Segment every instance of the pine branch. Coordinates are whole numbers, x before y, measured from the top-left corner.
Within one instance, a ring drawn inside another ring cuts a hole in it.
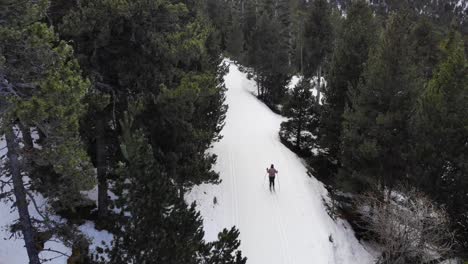
[[[60,251],[49,248],[45,249],[42,250],[45,251],[56,253],[60,255],[59,256],[46,260],[43,261],[49,261],[55,259],[59,257],[67,257],[67,258],[71,256],[72,255],[69,255]]]
[[[35,209],[39,215],[39,216],[43,218],[42,224],[43,223],[51,230],[55,229],[54,228],[50,223],[51,223],[50,218],[42,213],[42,211],[40,210],[38,205],[33,195],[27,190],[26,189],[26,193],[28,197],[29,197],[33,204]]]

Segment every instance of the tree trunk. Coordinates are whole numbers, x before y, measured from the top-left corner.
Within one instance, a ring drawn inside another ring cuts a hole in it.
[[[260,86],[259,82],[258,77],[254,78],[256,79],[257,89],[257,96],[260,97],[261,96],[260,91]]]
[[[179,190],[179,198],[182,200],[184,200],[184,191],[183,184],[180,184],[178,188]]]
[[[29,127],[25,126],[19,122],[18,126],[22,134],[22,138],[23,140],[24,146],[22,154],[23,158],[23,171],[27,172],[29,176],[30,175],[31,175],[32,168],[33,166],[31,157],[33,149],[33,142],[30,131]]]
[[[263,99],[264,99],[264,91],[263,80],[261,76],[260,75],[259,80],[260,94],[260,98]]]
[[[98,215],[100,219],[104,219],[107,215],[108,211],[108,196],[107,194],[108,190],[106,170],[106,149],[104,130],[104,122],[101,117],[96,122],[96,161],[98,184]]]
[[[317,95],[316,97],[318,106],[320,104],[321,90],[321,66],[319,66],[317,74],[318,79],[317,80]]]
[[[37,128],[36,127],[38,134],[38,140],[36,142],[39,144],[43,143],[45,141],[46,135],[41,129]]]
[[[25,147],[27,150],[31,150],[33,147],[33,142],[30,131],[29,127],[24,126],[23,124],[19,123],[18,125],[21,131],[23,140]]]
[[[6,141],[8,150],[7,154],[9,161],[9,165],[14,187],[14,192],[16,200],[15,204],[18,210],[21,229],[24,238],[25,244],[29,259],[29,264],[40,264],[38,253],[35,244],[35,235],[30,216],[28,209],[28,205],[26,197],[26,193],[23,182],[20,169],[20,165],[18,159],[18,144],[13,129],[8,129],[6,132]]]
[[[301,37],[301,42],[300,53],[300,57],[301,71],[301,75],[304,76],[304,72],[303,57],[303,46],[304,46],[303,44],[304,40],[303,42],[303,37]]]
[[[296,147],[299,152],[301,148],[300,149],[301,138],[302,122],[302,113],[299,113],[298,120],[298,128],[296,138]]]

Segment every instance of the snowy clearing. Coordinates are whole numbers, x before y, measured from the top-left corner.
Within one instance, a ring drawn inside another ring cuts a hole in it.
[[[222,132],[223,139],[214,145],[212,151],[219,156],[214,169],[219,172],[223,183],[219,185],[204,185],[196,187],[186,198],[191,201],[196,201],[204,219],[205,238],[210,241],[215,240],[218,232],[224,228],[234,225],[240,229],[241,249],[250,264],[303,264],[307,263],[324,264],[361,264],[374,263],[373,258],[356,239],[352,230],[347,222],[341,220],[333,221],[327,214],[322,198],[327,196],[327,192],[322,183],[307,176],[307,171],[301,160],[293,153],[280,143],[278,135],[280,124],[285,118],[273,113],[251,93],[256,90],[254,81],[248,80],[245,74],[240,72],[235,64],[231,64],[229,74],[224,78],[228,89],[226,102],[229,106],[225,126]],[[270,193],[267,186],[266,169],[272,162],[279,172],[276,193]]]

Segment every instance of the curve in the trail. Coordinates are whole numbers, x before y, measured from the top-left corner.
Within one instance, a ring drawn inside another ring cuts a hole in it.
[[[333,221],[328,215],[322,200],[327,198],[327,192],[322,183],[313,178],[308,177],[306,169],[301,159],[280,143],[278,135],[280,124],[284,118],[272,112],[252,94],[256,89],[255,83],[247,79],[245,74],[239,71],[238,67],[231,63],[225,82],[227,87],[226,102],[229,106],[225,126],[222,131],[223,139],[213,145],[212,152],[219,156],[214,169],[220,173],[222,183],[218,185],[204,185],[196,187],[186,198],[196,201],[204,219],[204,227],[207,240],[215,240],[219,231],[234,225],[240,229],[241,249],[250,264],[342,264],[372,263],[372,257],[356,239],[353,232],[347,223],[341,220]],[[270,193],[266,177],[266,167],[273,163],[279,172],[276,193]],[[213,203],[216,196],[217,204]]]

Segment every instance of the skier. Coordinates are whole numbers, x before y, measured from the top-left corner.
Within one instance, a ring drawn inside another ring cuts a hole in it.
[[[274,167],[274,166],[272,163],[269,169],[268,168],[266,169],[269,176],[269,187],[270,191],[275,191],[275,182],[274,184],[275,177],[278,172]]]

